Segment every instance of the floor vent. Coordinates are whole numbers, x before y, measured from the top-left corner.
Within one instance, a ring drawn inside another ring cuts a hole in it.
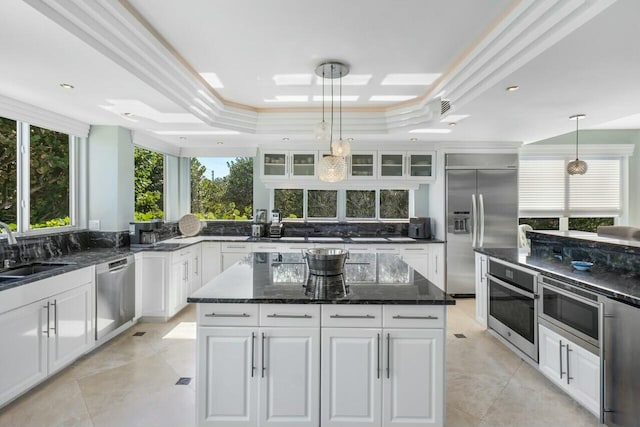
[[[460,333],[457,333],[453,335],[457,338],[467,338],[464,334]]]
[[[139,336],[142,336],[147,332],[137,332],[132,335],[137,337]]]
[[[180,377],[178,381],[177,380],[176,385],[189,385],[192,379],[191,377]]]

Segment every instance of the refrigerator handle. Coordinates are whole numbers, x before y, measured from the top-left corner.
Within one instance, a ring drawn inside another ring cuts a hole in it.
[[[476,198],[475,194],[472,194],[472,203],[471,222],[471,226],[472,248],[476,248],[477,232],[477,217],[476,219],[477,209]]]
[[[485,228],[485,211],[484,206],[483,195],[479,194],[478,198],[479,204],[479,233],[478,245],[479,247],[483,247],[484,234]]]

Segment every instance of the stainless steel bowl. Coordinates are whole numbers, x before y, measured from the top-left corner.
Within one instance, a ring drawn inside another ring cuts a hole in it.
[[[348,251],[343,249],[333,248],[316,248],[306,250],[304,255],[310,274],[315,275],[333,276],[336,275],[343,274],[345,262],[348,257]]]

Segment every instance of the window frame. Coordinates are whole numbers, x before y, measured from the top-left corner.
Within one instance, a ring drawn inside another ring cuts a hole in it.
[[[79,137],[70,134],[39,126],[41,128],[65,134],[68,136],[69,152],[69,213],[70,225],[33,229],[29,228],[31,220],[30,216],[31,210],[30,178],[31,172],[30,163],[31,157],[30,142],[30,130],[31,124],[20,120],[16,120],[16,180],[17,186],[16,199],[16,231],[13,233],[19,236],[29,235],[48,234],[53,231],[58,232],[77,230],[79,213],[78,194],[79,185],[78,178],[78,168],[79,164],[78,147]]]

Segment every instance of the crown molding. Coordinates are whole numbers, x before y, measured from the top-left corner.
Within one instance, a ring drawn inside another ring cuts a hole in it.
[[[83,1],[79,0],[24,0],[30,5],[87,43],[154,89],[208,125],[250,134],[310,133],[318,119],[318,108],[264,108],[245,105],[222,98],[157,30],[126,0]],[[451,105],[450,113],[456,111],[611,5],[617,0],[520,0],[514,2],[445,72],[436,83],[416,99],[384,107],[345,107],[343,131],[349,134],[382,134],[407,131],[420,126],[438,125],[443,116],[440,112],[440,99],[432,95],[444,92]],[[206,110],[193,100],[198,99],[210,108]]]

